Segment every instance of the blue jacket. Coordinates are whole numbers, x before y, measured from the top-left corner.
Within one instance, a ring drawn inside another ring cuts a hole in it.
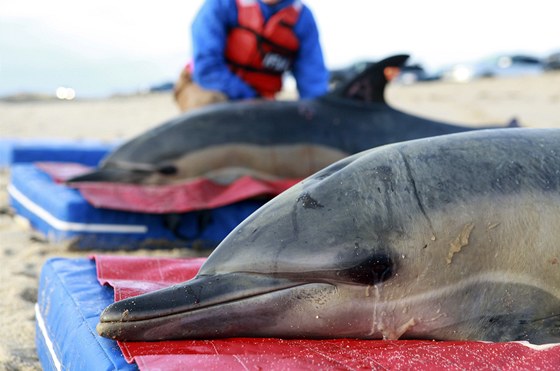
[[[204,88],[224,92],[231,100],[257,97],[257,93],[241,79],[229,70],[225,60],[224,53],[228,30],[238,25],[236,0],[206,0],[197,15],[192,25],[192,38],[194,67],[193,80]],[[303,6],[299,19],[293,30],[300,42],[300,49],[293,64],[291,71],[296,81],[300,98],[310,98],[322,95],[328,90],[328,72],[325,66],[317,28],[314,18],[309,8]],[[267,20],[277,11],[292,4],[295,0],[282,0],[276,5],[266,5],[259,1],[263,16]]]

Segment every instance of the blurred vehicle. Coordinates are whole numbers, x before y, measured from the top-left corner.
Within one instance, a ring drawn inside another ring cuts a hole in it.
[[[164,92],[173,91],[174,87],[174,82],[166,82],[156,85],[154,85],[149,88],[149,92]]]
[[[428,75],[422,66],[418,64],[413,64],[409,65],[401,66],[400,73],[394,78],[393,82],[405,85],[409,85],[421,81],[425,81],[429,79]]]
[[[545,69],[550,70],[555,70],[560,69],[560,52],[550,54],[544,61],[545,66]]]
[[[532,75],[541,74],[544,70],[544,63],[538,58],[527,55],[513,54],[515,55],[501,55],[494,57],[488,58],[472,63],[462,63],[454,65],[444,71],[442,77],[444,80],[459,81],[459,82],[468,81],[479,78],[498,77],[511,76]]]

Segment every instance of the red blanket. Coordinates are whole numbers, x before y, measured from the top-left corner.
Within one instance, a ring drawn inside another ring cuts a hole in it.
[[[155,342],[118,342],[127,362],[135,361],[141,370],[183,370],[187,369],[232,370],[262,369],[271,370],[302,369],[380,369],[437,370],[511,370],[528,369],[555,370],[560,368],[560,345],[532,346],[526,343],[441,342],[429,341],[380,341],[345,339],[323,340],[295,340],[244,338],[234,338],[219,340],[194,340]],[[115,288],[115,301],[190,279],[196,274],[204,259],[170,259],[112,256],[96,256],[98,279],[101,284],[108,284]]]
[[[215,208],[257,197],[272,197],[282,192],[298,182],[298,179],[286,179],[271,181],[267,181],[245,176],[227,185],[217,184],[206,178],[199,178],[172,185],[147,185],[101,182],[81,182],[73,183],[72,187],[77,188],[85,199],[92,205],[96,207],[126,211],[148,213],[180,213]],[[70,163],[37,163],[36,166],[47,173],[57,182],[62,182],[69,178],[86,172],[92,169],[83,165]]]

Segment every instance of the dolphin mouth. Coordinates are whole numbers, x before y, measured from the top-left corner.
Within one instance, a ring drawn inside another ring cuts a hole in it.
[[[285,299],[291,295],[292,290],[302,286],[314,285],[317,283],[252,273],[229,273],[229,274],[210,276],[198,276],[191,280],[163,289],[118,301],[108,306],[102,313],[96,329],[100,336],[122,341],[153,341],[171,339],[227,337],[230,333],[241,335],[254,333],[255,329],[263,326],[269,321],[271,308],[275,307],[274,311],[287,303]]]
[[[140,183],[144,178],[154,172],[151,171],[139,170],[133,170],[114,168],[101,168],[79,175],[70,178],[66,180],[66,183],[89,182],[103,182],[126,183]]]

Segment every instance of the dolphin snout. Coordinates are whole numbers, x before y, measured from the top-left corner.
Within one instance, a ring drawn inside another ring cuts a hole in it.
[[[209,317],[216,323],[216,313],[230,310],[231,306],[240,303],[249,301],[253,298],[265,297],[269,294],[305,284],[291,279],[279,278],[258,274],[236,273],[223,274],[225,275],[198,276],[189,281],[156,291],[129,298],[111,304],[102,312],[97,330],[101,336],[126,341],[148,341],[162,339],[171,336],[167,332],[167,328],[174,328],[174,332],[178,333],[177,326],[184,326],[187,332],[196,334],[197,330],[190,328],[201,322],[206,323]]]

